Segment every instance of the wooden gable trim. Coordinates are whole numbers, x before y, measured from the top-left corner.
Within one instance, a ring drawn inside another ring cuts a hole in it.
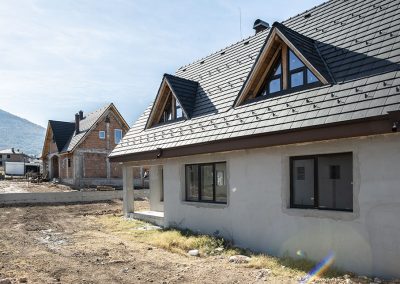
[[[256,96],[272,66],[279,50],[282,50],[282,71],[283,89],[288,89],[288,83],[287,79],[288,71],[288,62],[287,53],[289,47],[304,64],[324,85],[329,83],[326,79],[301,53],[275,26],[271,31],[269,35],[266,43],[262,49],[260,54],[243,87],[238,98],[235,103],[234,107],[241,105],[246,99]],[[272,59],[268,60],[268,56],[271,56],[272,52]]]
[[[186,119],[187,118],[189,117],[181,102],[168,81],[168,79],[164,77],[158,93],[147,122],[146,125],[146,129],[151,127],[159,122],[160,120],[167,103],[168,99],[168,95],[171,93],[173,99],[172,103],[175,104],[175,99],[180,105],[183,113]],[[175,111],[173,107],[173,112],[177,112]],[[176,113],[172,114],[176,116]]]
[[[49,145],[48,145],[51,140],[49,136],[50,134],[50,128],[52,133],[52,131],[51,127],[50,122],[48,122],[47,129],[46,128],[46,133],[43,146],[42,151],[41,157],[42,161],[47,155],[46,152],[46,148],[48,148],[51,146]]]

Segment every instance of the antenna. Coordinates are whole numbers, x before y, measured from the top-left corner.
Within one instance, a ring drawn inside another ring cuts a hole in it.
[[[242,32],[242,24],[241,13],[241,9],[242,8],[238,7],[239,11],[239,24],[240,34],[240,38],[243,39]]]

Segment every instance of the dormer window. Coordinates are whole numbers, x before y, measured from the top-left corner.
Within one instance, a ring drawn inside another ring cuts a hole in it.
[[[321,83],[317,78],[296,55],[294,52],[285,46],[285,47],[278,50],[275,56],[276,58],[266,78],[268,79],[263,84],[261,89],[255,97],[263,97],[273,96],[283,92],[287,92],[293,89],[297,89],[307,85],[316,84]],[[253,99],[254,97],[250,97],[247,99]]]
[[[282,23],[275,22],[245,82],[239,94],[234,103],[234,108],[244,103],[256,99],[268,98],[319,86],[324,84],[328,84],[334,81],[328,68],[326,63],[320,54],[314,40],[286,27]]]
[[[150,127],[162,124],[185,119],[189,119],[194,107],[195,100],[198,84],[197,82],[182,78],[167,74],[164,74],[164,77],[152,108],[146,125],[146,129]]]
[[[163,112],[160,118],[159,123],[163,123],[183,118],[183,115],[182,108],[179,103],[172,94],[173,93],[169,92],[165,107]]]

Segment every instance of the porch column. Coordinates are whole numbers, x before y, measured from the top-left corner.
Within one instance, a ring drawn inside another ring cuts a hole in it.
[[[52,159],[50,156],[48,159],[48,178],[50,181],[53,177],[53,168]]]
[[[160,164],[156,166],[151,166],[150,169],[150,174],[149,183],[150,191],[149,195],[150,205],[150,210],[155,211],[164,211],[163,200],[163,168]]]
[[[134,186],[133,171],[133,167],[124,166],[122,167],[123,175],[123,212],[125,217],[129,217],[129,213],[133,213],[134,211]]]

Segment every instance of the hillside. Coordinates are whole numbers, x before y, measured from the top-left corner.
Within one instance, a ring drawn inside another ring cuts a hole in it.
[[[19,149],[27,154],[40,155],[42,150],[43,142],[46,130],[42,127],[27,120],[19,117],[7,112],[0,109],[0,149],[11,148]]]

